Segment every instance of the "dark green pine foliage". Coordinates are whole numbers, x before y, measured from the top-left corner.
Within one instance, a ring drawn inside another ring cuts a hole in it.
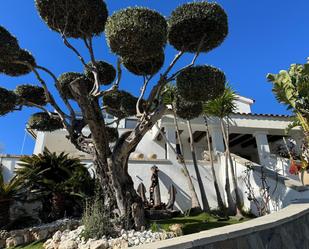
[[[40,112],[33,114],[29,119],[27,124],[30,129],[32,129],[40,131],[51,132],[63,128],[63,125],[58,115],[55,115],[51,114],[51,117],[48,113],[44,112]]]
[[[19,99],[20,104],[25,104],[23,103],[28,102],[36,104],[41,106],[45,106],[47,104],[46,99],[44,88],[37,86],[30,85],[26,84],[22,85],[17,86],[14,92],[15,92]]]
[[[197,2],[185,4],[180,6],[174,11],[172,13],[168,21],[168,39],[170,44],[176,49],[180,51],[193,52],[197,52],[201,42],[200,52],[207,52],[219,46],[224,40],[228,33],[228,22],[226,13],[219,4],[204,1],[200,2]]]
[[[37,9],[41,17],[51,29],[55,31],[60,33],[64,33],[66,37],[79,38],[90,37],[98,35],[104,31],[105,25],[108,15],[108,11],[105,3],[101,0],[35,0]]]
[[[114,80],[116,76],[116,71],[114,67],[110,64],[104,61],[96,61],[96,65],[98,72],[99,83],[103,85],[107,85],[111,84]],[[92,62],[87,63],[88,67],[85,67],[84,72],[84,73],[88,79],[94,83],[94,77],[93,73],[91,69],[93,66]]]
[[[17,97],[15,93],[14,92],[1,87],[0,88],[0,116],[2,116],[7,114],[10,112],[14,111],[15,108],[17,103]]]
[[[202,66],[190,67],[184,70],[177,76],[176,80],[178,92],[186,101],[201,101],[205,102],[209,100],[215,99],[223,93],[226,80],[225,74],[220,70],[216,68],[206,65]]]

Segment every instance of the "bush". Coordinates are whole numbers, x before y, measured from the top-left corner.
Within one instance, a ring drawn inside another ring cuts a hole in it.
[[[46,0],[36,0],[36,6],[39,13],[41,17],[51,29],[57,32],[63,32],[67,37],[78,38],[90,37],[96,35],[98,35],[104,31],[105,24],[107,19],[108,13],[106,5],[102,0],[52,0],[54,1]]]
[[[33,103],[39,105],[43,106],[46,105],[46,97],[45,93],[44,88],[38,86],[28,85],[24,85],[17,86],[17,87],[15,90],[16,95],[19,97],[21,102],[25,101]]]
[[[56,114],[55,113],[52,117],[50,116],[45,112],[40,112],[33,114],[29,119],[27,124],[30,129],[32,129],[40,131],[51,132],[63,128],[63,125],[58,115]]]
[[[112,83],[114,80],[116,76],[116,71],[114,67],[110,64],[104,61],[96,61],[96,64],[98,72],[99,83],[104,85],[108,85]],[[85,68],[84,73],[88,79],[92,81],[94,84],[94,76],[91,70],[88,69],[90,68]],[[93,67],[92,61],[87,64],[89,67]]]
[[[0,116],[2,116],[8,113],[13,111],[17,103],[17,97],[15,93],[14,92],[1,87],[0,88],[0,100],[1,98],[0,105]]]
[[[188,68],[183,71],[177,76],[176,80],[178,92],[186,101],[201,101],[205,102],[216,98],[223,93],[226,80],[225,74],[220,70],[216,68],[210,66],[204,65],[206,66],[197,66]]]
[[[217,4],[203,1],[201,2],[188,3],[179,7],[174,11],[172,13],[168,21],[168,37],[169,43],[177,49],[177,50],[189,52],[197,52],[202,39],[204,38],[200,51],[205,52],[209,51],[220,45],[228,34],[228,25],[227,16],[223,9]]]
[[[165,46],[167,39],[167,24],[165,18],[155,11],[145,8],[135,7],[133,8],[127,8],[117,12],[108,18],[105,31],[108,43],[112,51],[113,52],[122,57],[146,58],[154,55]]]
[[[160,51],[160,52],[156,54],[146,58],[139,58],[123,57],[122,60],[124,66],[132,73],[138,75],[152,75],[156,73],[160,70],[164,63],[165,56],[163,50]]]
[[[84,211],[82,219],[82,224],[84,225],[84,229],[82,235],[86,240],[92,238],[96,239],[100,239],[104,236],[111,236],[115,235],[114,225],[111,219],[111,212],[108,207],[104,205],[104,202],[100,198],[96,197],[93,201],[87,201]]]

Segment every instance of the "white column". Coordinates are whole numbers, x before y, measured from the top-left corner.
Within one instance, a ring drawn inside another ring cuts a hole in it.
[[[45,147],[45,132],[43,132],[39,131],[38,133],[37,131],[37,135],[36,138],[34,152],[32,152],[36,155],[37,155],[43,152]]]
[[[175,150],[176,146],[176,132],[174,127],[172,126],[166,126],[165,129],[165,134],[167,139],[173,147]],[[171,146],[167,145],[167,159],[173,162],[177,160],[176,156],[174,152],[170,147]]]
[[[210,126],[210,134],[212,139],[212,143],[213,149],[215,154],[217,154],[217,152],[224,152],[225,150],[224,142],[223,137],[223,135],[220,127],[218,126]]]
[[[267,137],[267,133],[265,132],[257,132],[253,134],[255,136],[258,152],[260,164],[264,166],[268,166],[270,162],[271,158],[270,157],[270,150]]]

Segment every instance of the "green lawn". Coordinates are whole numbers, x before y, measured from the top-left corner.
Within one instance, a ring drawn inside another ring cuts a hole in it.
[[[43,249],[43,242],[35,242],[26,246],[20,246],[13,248],[16,249]]]
[[[230,218],[229,220],[219,221],[217,216],[211,215],[207,213],[203,213],[195,216],[186,216],[173,218],[165,220],[151,221],[150,223],[152,224],[152,228],[156,226],[160,228],[168,231],[169,226],[173,224],[182,224],[183,228],[183,232],[185,235],[194,233],[224,226],[239,223],[247,220],[249,219],[244,219],[240,221],[235,219],[236,218]]]

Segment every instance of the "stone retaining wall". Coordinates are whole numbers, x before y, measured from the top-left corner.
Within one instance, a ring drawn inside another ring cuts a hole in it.
[[[181,237],[147,245],[133,248],[137,249],[187,249],[191,248],[200,249],[280,249],[305,249],[309,248],[309,203],[292,204],[278,212],[239,224],[228,226]]]

